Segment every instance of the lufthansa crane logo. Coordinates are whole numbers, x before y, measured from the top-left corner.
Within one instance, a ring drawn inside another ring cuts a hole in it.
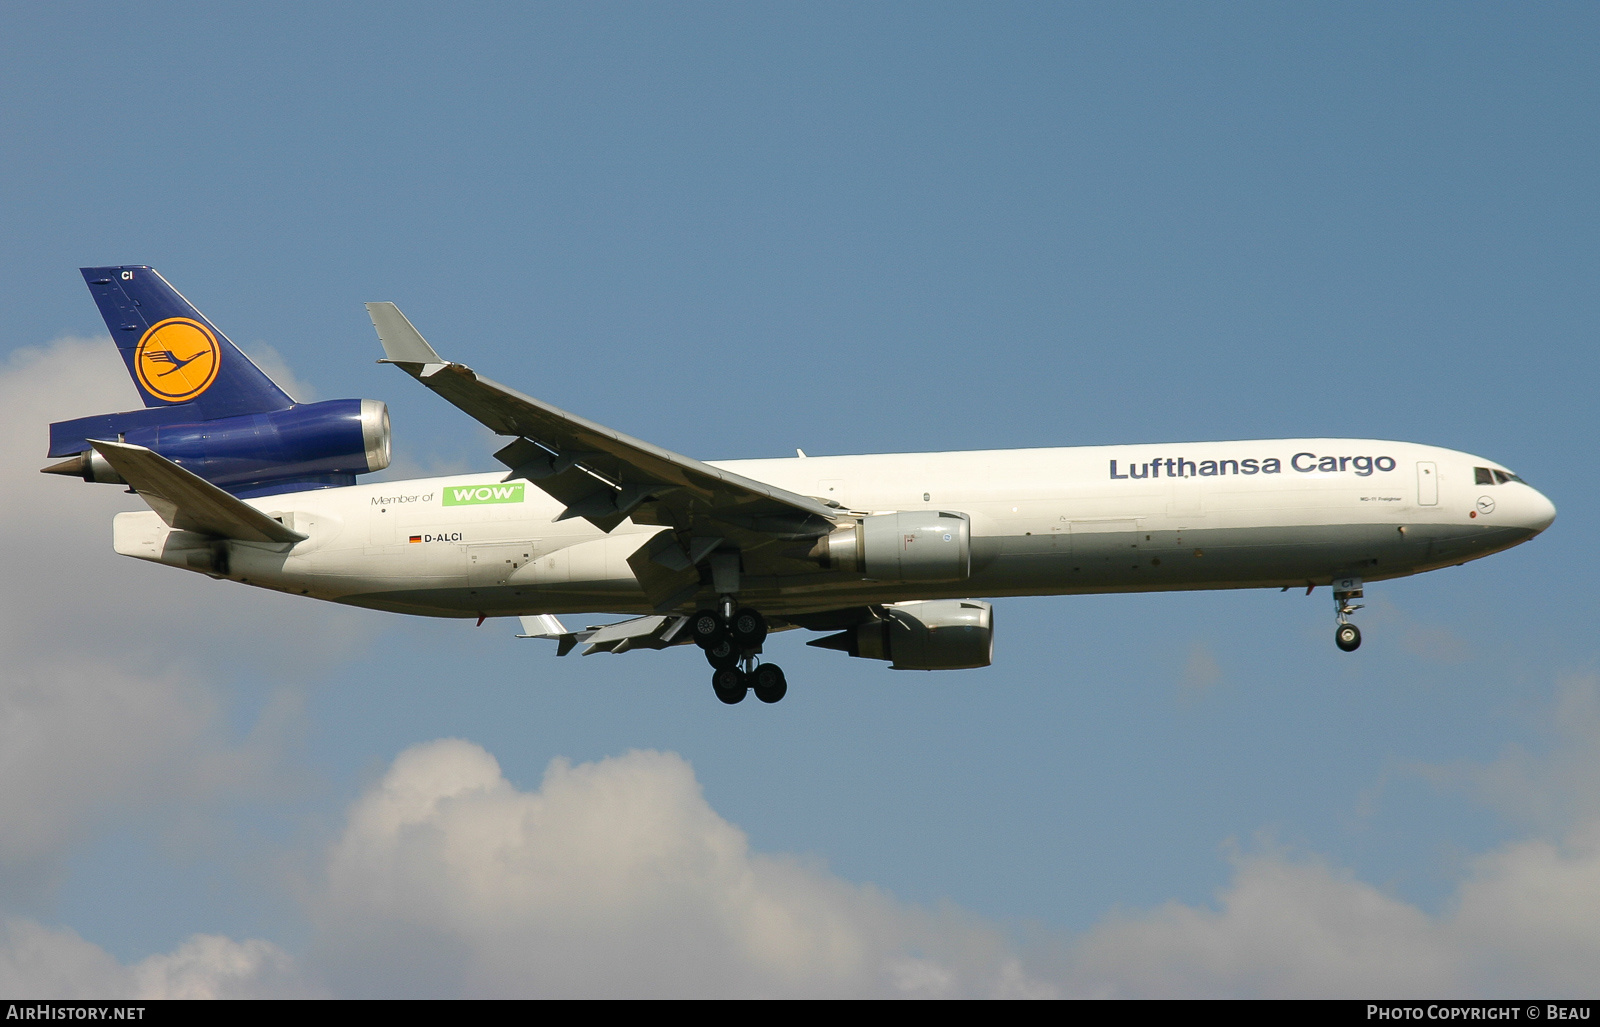
[[[134,363],[140,385],[158,399],[174,403],[190,401],[203,393],[215,382],[220,366],[221,350],[214,333],[200,322],[187,318],[171,318],[153,325],[143,336],[137,346]]]

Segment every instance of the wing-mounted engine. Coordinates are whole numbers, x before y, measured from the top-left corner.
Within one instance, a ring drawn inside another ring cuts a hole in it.
[[[807,643],[812,646],[843,651],[854,657],[890,661],[892,669],[921,670],[968,669],[990,666],[992,659],[993,628],[991,603],[977,600],[936,600],[900,603],[881,607],[882,617],[861,623],[846,631]]]
[[[970,522],[966,514],[943,511],[911,511],[866,516],[821,538],[809,554],[825,569],[862,573],[867,578],[886,581],[953,581],[968,578],[971,564]]]
[[[150,413],[172,414],[172,408],[93,416],[51,425],[50,457],[69,457],[44,471],[81,477],[88,481],[124,483],[120,475],[89,444],[89,440],[118,441],[152,450],[192,473],[236,495],[263,495],[285,490],[354,483],[356,475],[387,468],[391,457],[391,426],[386,405],[373,399],[345,399],[293,406],[279,410],[212,419],[154,423]]]

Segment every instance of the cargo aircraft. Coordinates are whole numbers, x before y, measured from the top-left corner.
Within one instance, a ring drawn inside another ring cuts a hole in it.
[[[1353,652],[1362,638],[1351,618],[1366,583],[1459,564],[1523,543],[1553,523],[1553,503],[1499,463],[1457,451],[1404,442],[1326,438],[823,457],[702,462],[628,436],[505,387],[439,355],[392,302],[367,304],[385,359],[508,442],[494,454],[502,471],[357,485],[357,475],[385,469],[391,456],[387,406],[366,398],[297,404],[150,266],[114,266],[82,272],[146,407],[51,424],[48,472],[130,486],[151,508],[114,518],[117,553],[268,589],[374,609],[441,618],[521,617],[522,636],[555,640],[559,655],[698,645],[713,668],[713,689],[722,702],[781,700],[788,686],[780,667],[760,660],[770,630],[827,632],[809,644],[915,671],[987,667],[992,660],[993,616],[985,597],[1244,588],[1332,588],[1338,648]],[[627,619],[571,631],[558,617],[598,609]]]

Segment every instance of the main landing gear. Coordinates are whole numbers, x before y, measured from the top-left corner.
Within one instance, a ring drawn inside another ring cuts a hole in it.
[[[756,610],[750,607],[734,608],[731,597],[725,595],[722,610],[702,609],[694,615],[689,627],[695,642],[701,647],[714,670],[712,685],[717,698],[728,704],[739,703],[752,689],[761,702],[776,703],[786,695],[787,683],[782,670],[776,664],[758,663],[757,657],[767,633],[766,619]]]
[[[1358,627],[1349,621],[1349,615],[1362,608],[1362,604],[1352,605],[1350,600],[1363,597],[1363,586],[1360,578],[1347,577],[1333,579],[1333,595],[1336,606],[1338,623],[1336,628],[1335,643],[1341,651],[1352,652],[1359,648],[1361,641],[1361,633]]]

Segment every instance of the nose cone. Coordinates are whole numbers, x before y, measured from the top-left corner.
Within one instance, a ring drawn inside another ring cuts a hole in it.
[[[1548,498],[1536,490],[1529,488],[1527,511],[1520,519],[1535,534],[1540,533],[1552,524],[1556,516],[1556,508]]]

